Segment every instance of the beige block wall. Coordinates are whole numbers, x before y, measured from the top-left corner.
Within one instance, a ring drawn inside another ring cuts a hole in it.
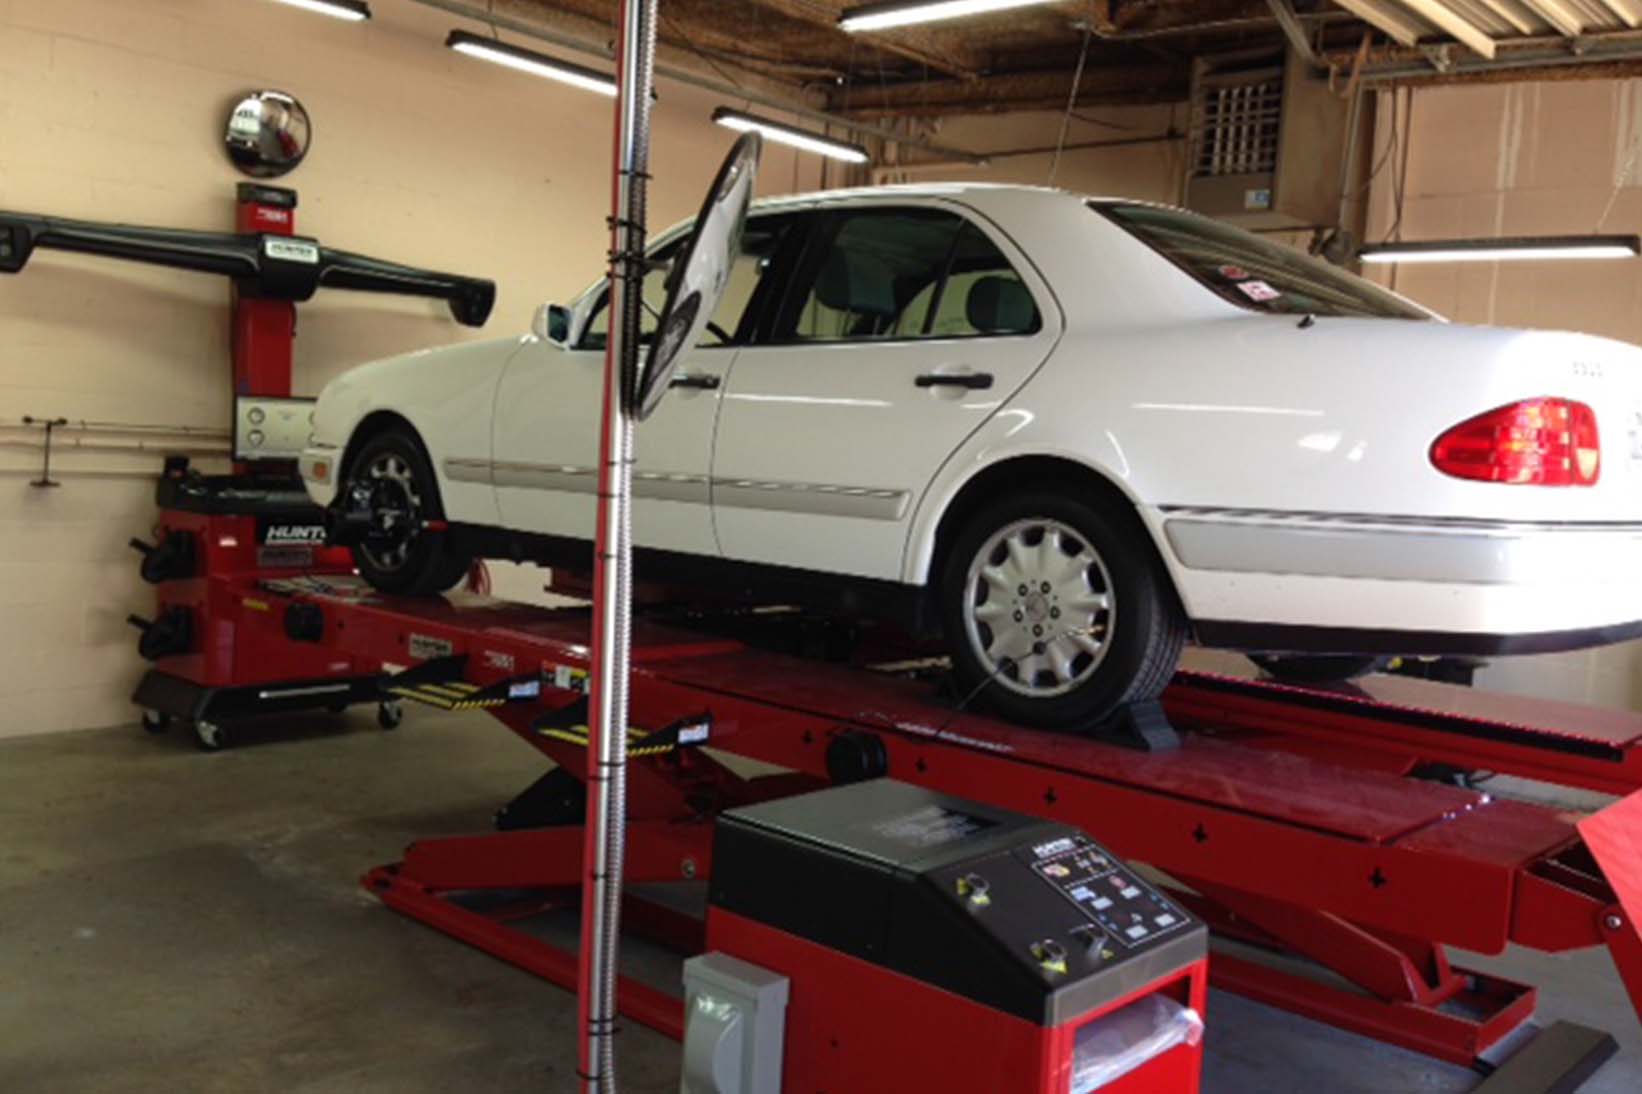
[[[1076,148],[1081,143],[1156,137],[1168,134],[1172,123],[1183,123],[1184,107],[1080,108],[1067,129],[1066,144],[1072,147],[1062,153],[1051,184],[1060,188],[1091,194],[1170,202],[1179,201],[1185,150],[1184,141],[1173,140],[1094,148]],[[1062,115],[1058,112],[955,116],[940,121],[934,138],[944,143],[978,151],[1053,148],[1058,142]],[[947,164],[880,171],[892,181],[969,180],[1049,186],[1053,152],[995,157],[984,168]]]
[[[1401,239],[1515,235],[1642,231],[1642,81],[1622,80],[1436,88],[1412,92],[1411,125],[1398,127],[1407,142],[1407,173],[1402,188]],[[1456,321],[1590,332],[1642,345],[1642,260],[1612,262],[1540,262],[1413,265],[1373,275]],[[1642,643],[1574,653],[1497,660],[1478,677],[1483,685],[1497,689],[1625,707],[1642,707]],[[1396,221],[1395,157],[1391,157],[1372,187],[1368,240],[1381,241]],[[1391,134],[1391,99],[1382,95],[1377,133],[1379,151],[1387,148]]]
[[[569,296],[599,276],[604,261],[611,102],[456,55],[441,44],[458,19],[398,0],[378,1],[370,24],[349,25],[262,0],[0,0],[0,209],[231,231],[236,176],[224,158],[220,138],[228,106],[238,93],[256,87],[280,87],[301,97],[314,119],[315,139],[308,161],[282,181],[301,192],[298,229],[337,246],[396,260],[495,278],[500,288],[496,312],[482,332],[456,326],[438,303],[332,292],[300,306],[295,375],[297,393],[314,394],[330,376],[358,362],[419,347],[523,331],[536,304]],[[0,279],[0,694],[0,736],[127,722],[134,716],[126,698],[142,667],[123,617],[152,606],[125,540],[150,530],[156,456],[66,453],[59,458],[61,489],[33,489],[39,459],[16,420],[24,414],[220,430],[227,426],[230,395],[225,281],[214,278],[39,251],[23,276]],[[716,98],[664,82],[656,110],[651,221],[658,227],[691,215],[733,135],[707,120]],[[816,185],[818,159],[770,146],[760,188],[777,193]]]

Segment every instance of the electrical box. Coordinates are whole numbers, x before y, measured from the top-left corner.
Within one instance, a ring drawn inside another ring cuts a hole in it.
[[[235,397],[233,435],[233,457],[241,461],[297,460],[312,440],[315,398],[240,395]]]
[[[787,978],[716,951],[694,957],[685,962],[685,1029],[680,1094],[780,1094],[785,1014],[788,997]]]

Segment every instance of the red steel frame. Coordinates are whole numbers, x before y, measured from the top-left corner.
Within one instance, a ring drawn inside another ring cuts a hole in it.
[[[1356,698],[1342,709],[1267,685],[1239,684],[1229,700],[1220,679],[1182,676],[1165,700],[1178,724],[1196,726],[1176,751],[1146,754],[1106,743],[1029,731],[945,707],[920,682],[764,652],[700,633],[641,625],[633,637],[632,724],[653,730],[687,717],[710,715],[714,748],[792,772],[749,780],[693,749],[631,762],[628,879],[632,884],[705,878],[710,872],[711,817],[723,808],[826,784],[828,745],[842,734],[875,734],[894,778],[1078,826],[1126,857],[1149,864],[1184,886],[1180,895],[1238,947],[1211,960],[1214,982],[1244,995],[1453,1062],[1469,1064],[1533,1013],[1534,989],[1449,965],[1446,946],[1496,954],[1509,943],[1552,952],[1607,945],[1638,1010],[1642,1009],[1642,792],[1577,823],[1558,811],[1405,775],[1421,762],[1532,773],[1571,785],[1626,786],[1637,761],[1629,744],[1600,776],[1569,761],[1561,745],[1599,725],[1610,739],[1622,737],[1607,715],[1577,707],[1534,708],[1566,720],[1537,728],[1517,722],[1507,743],[1441,726],[1442,718],[1479,721],[1464,705],[1474,693],[1438,686],[1448,712]],[[359,587],[324,594],[249,586],[235,594],[273,609],[242,612],[241,626],[279,632],[284,608],[296,599],[322,607],[326,627],[318,645],[349,673],[413,666],[429,648],[467,655],[466,680],[483,685],[526,672],[587,668],[587,617],[470,598],[426,602],[378,598]],[[581,830],[569,827],[420,841],[396,864],[371,871],[365,883],[389,905],[560,984],[574,984],[575,956],[511,928],[508,914],[464,907],[463,892],[536,890],[540,906],[575,899]],[[580,699],[579,693],[547,687],[539,701],[494,709],[506,726],[577,778],[585,774],[585,750],[531,729],[537,716]],[[675,1037],[681,1029],[680,1001],[652,987],[624,980],[622,1012]],[[700,946],[700,925],[658,907],[634,902],[632,923],[689,952]],[[1307,958],[1353,985],[1347,989],[1258,959],[1266,951]],[[1642,739],[1642,717],[1628,725]]]
[[[236,284],[231,287],[232,323],[233,395],[284,397],[292,395],[293,362],[296,310],[294,302],[243,295]],[[292,235],[295,230],[295,193],[248,183],[240,188],[236,209],[236,231],[243,234]]]

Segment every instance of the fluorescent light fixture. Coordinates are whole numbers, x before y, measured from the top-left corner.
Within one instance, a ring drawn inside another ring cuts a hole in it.
[[[454,51],[520,71],[612,97],[616,96],[618,88],[614,78],[598,71],[556,59],[540,53],[460,30],[452,30],[447,38],[445,45]]]
[[[726,107],[718,107],[711,117],[715,123],[740,131],[755,131],[770,140],[848,162],[865,163],[869,158],[864,148],[858,145],[832,139],[807,131]]]
[[[350,21],[363,21],[371,18],[370,7],[362,0],[279,0],[279,2],[308,11]]]
[[[872,3],[846,9],[838,18],[838,27],[848,32],[880,30],[914,24],[952,19],[1047,3],[1051,0],[892,0],[892,2]]]
[[[1589,235],[1577,236],[1504,237],[1491,239],[1462,239],[1379,244],[1361,248],[1357,256],[1364,264],[1387,264],[1578,259],[1624,259],[1642,256],[1642,237],[1635,235]]]

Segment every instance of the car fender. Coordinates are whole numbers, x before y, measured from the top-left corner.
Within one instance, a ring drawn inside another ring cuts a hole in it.
[[[431,459],[447,520],[495,526],[500,518],[493,490],[488,484],[456,481],[447,476],[444,463],[451,455],[490,457],[491,427],[499,382],[509,360],[532,339],[515,337],[424,350],[358,366],[332,381],[320,394],[315,413],[315,442],[345,450],[351,445],[360,426],[370,416],[386,412],[405,419],[420,437]]]
[[[1011,435],[1020,428],[1026,411],[1006,406],[977,430],[943,467],[919,501],[912,520],[903,563],[902,582],[923,585],[929,580],[940,523],[954,502],[972,482],[985,473],[1004,464],[1034,458],[1051,458],[1098,475],[1124,494],[1140,510],[1141,502],[1124,476],[1121,449],[1110,439],[1097,441],[1092,451],[1055,444],[1046,438],[1022,440]]]

